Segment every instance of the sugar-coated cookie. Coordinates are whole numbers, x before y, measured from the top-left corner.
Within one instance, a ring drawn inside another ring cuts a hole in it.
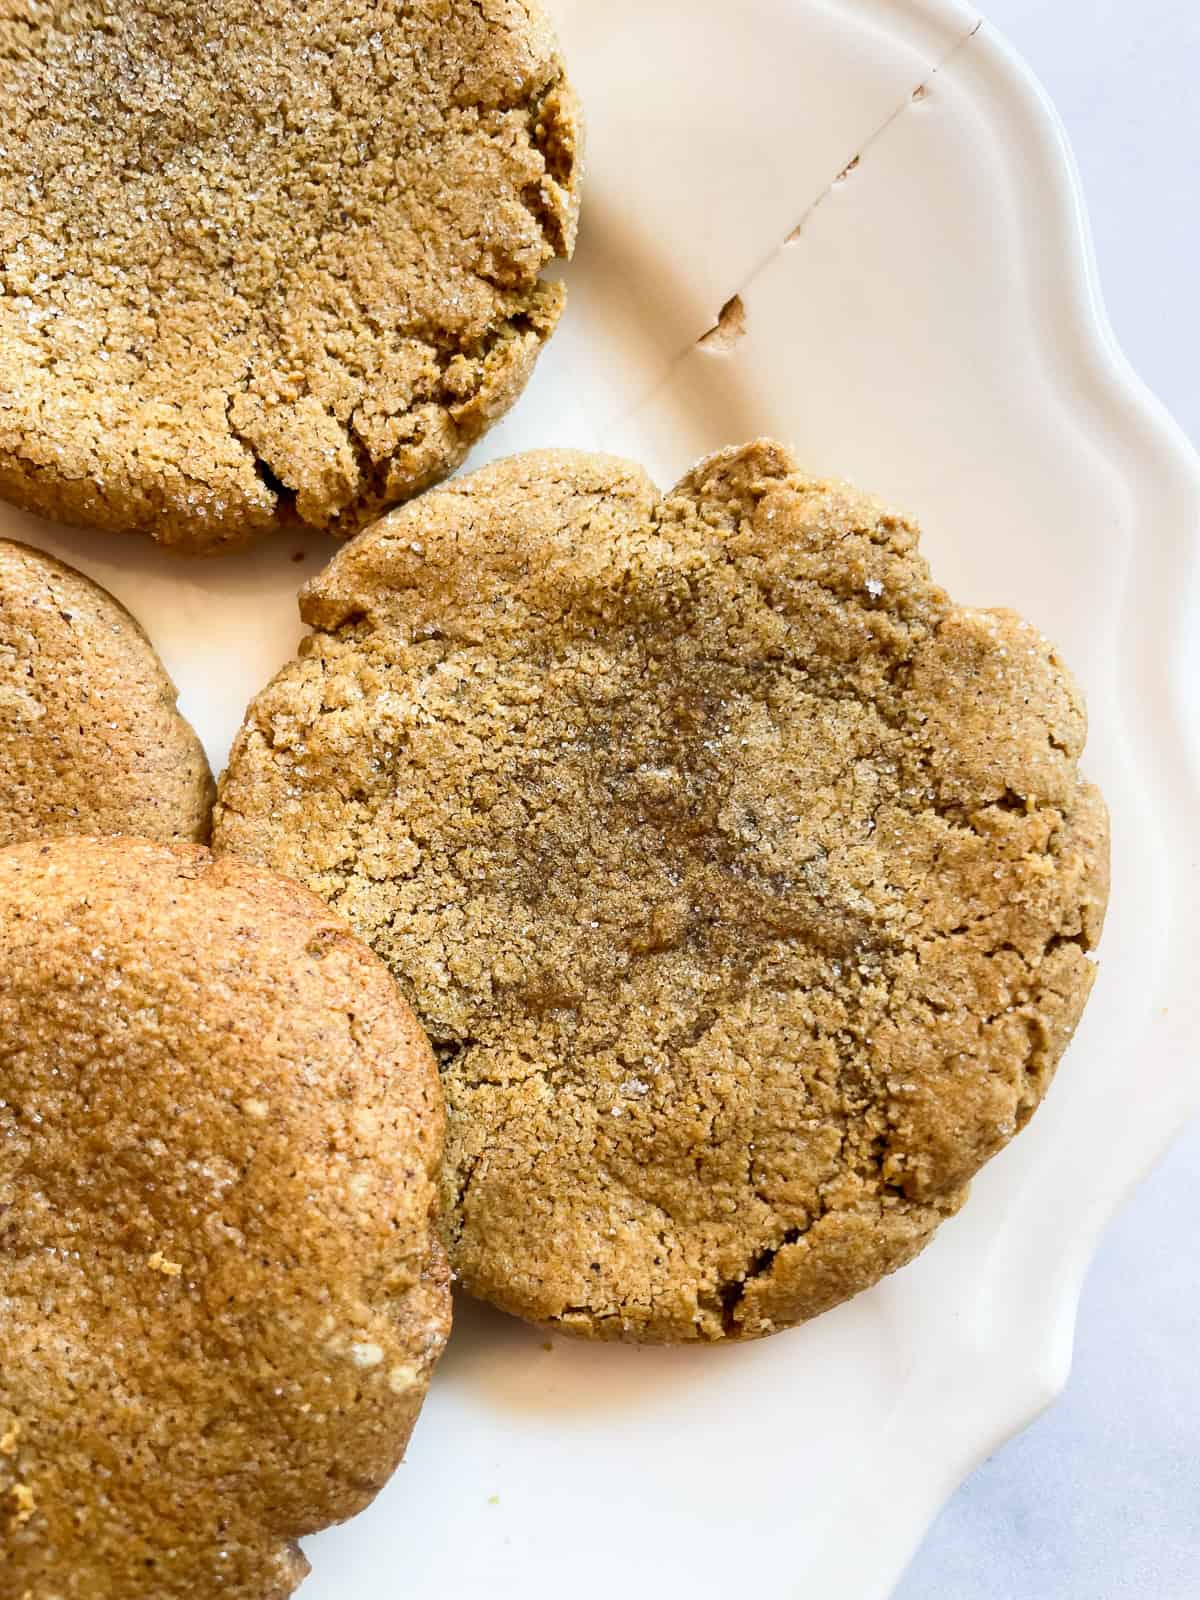
[[[6,130],[0,195],[0,495],[55,519],[121,531],[137,529],[181,550],[219,551],[286,524],[344,534],[448,473],[520,392],[564,304],[561,286],[539,280],[543,266],[572,252],[577,208],[578,116],[549,24],[533,0],[381,0],[355,8],[336,0],[121,0],[12,0],[0,19],[0,107]]]
[[[430,1046],[384,968],[325,905],[299,887],[205,849],[125,839],[36,841],[0,851],[0,1297],[4,1309],[0,1391],[0,1593],[6,1596],[273,1600],[289,1594],[308,1569],[294,1541],[365,1506],[399,1461],[449,1326],[448,1275],[434,1223],[444,1115]]]
[[[127,833],[165,841],[207,839],[214,788],[207,760],[194,731],[176,708],[176,690],[140,625],[110,594],[78,571],[28,546],[0,539],[0,846],[36,836]]]
[[[302,614],[315,632],[250,709],[220,790],[213,846],[292,874],[332,903],[387,962],[433,1037],[450,1109],[445,1194],[451,1260],[468,1290],[530,1320],[594,1337],[715,1340],[766,1334],[825,1310],[911,1258],[962,1200],[970,1176],[1021,1127],[1039,1103],[1086,1000],[1107,892],[1107,820],[1101,797],[1077,773],[1086,727],[1079,695],[1050,643],[1013,613],[956,607],[930,580],[913,524],[849,488],[805,476],[781,447],[763,441],[708,458],[664,497],[635,465],[592,455],[544,452],[503,461],[387,517],[339,554],[303,591]]]

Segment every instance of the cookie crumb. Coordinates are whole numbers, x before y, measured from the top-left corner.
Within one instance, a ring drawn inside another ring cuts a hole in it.
[[[167,1277],[177,1277],[181,1275],[183,1270],[182,1265],[165,1258],[160,1251],[155,1251],[149,1258],[147,1264],[151,1270],[158,1272]]]
[[[35,1493],[29,1485],[22,1483],[17,1483],[10,1489],[15,1508],[10,1519],[10,1528],[14,1531],[27,1523],[33,1516],[37,1508]]]

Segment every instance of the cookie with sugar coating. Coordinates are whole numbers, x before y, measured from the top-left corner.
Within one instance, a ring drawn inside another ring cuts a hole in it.
[[[268,1600],[289,1595],[308,1569],[294,1541],[365,1506],[399,1462],[450,1325],[448,1274],[434,1224],[443,1135],[443,1104],[429,1044],[384,968],[323,903],[296,885],[199,847],[122,839],[36,841],[0,850],[0,1290],[5,1310],[0,1386],[0,1590],[6,1595],[226,1596]]]
[[[73,568],[23,544],[0,539],[0,846],[39,836],[127,833],[162,840],[207,840],[214,789],[210,768],[197,736],[177,709],[175,688],[138,621],[104,589]]]
[[[573,251],[578,201],[580,118],[549,23],[533,0],[387,0],[352,8],[337,0],[115,0],[100,9],[84,0],[12,0],[0,18],[0,107],[8,133],[0,189],[0,495],[61,522],[146,534],[181,551],[221,552],[288,525],[348,536],[377,514],[448,474],[520,394],[565,304],[562,285],[541,280],[542,268]]]
[[[664,496],[636,465],[603,457],[547,451],[500,462],[384,519],[334,559],[301,596],[312,636],[249,710],[220,789],[214,845],[294,875],[336,906],[389,965],[433,1036],[450,1110],[444,1202],[452,1261],[468,1290],[530,1320],[591,1337],[712,1341],[766,1334],[822,1312],[910,1259],[963,1200],[969,1179],[1028,1119],[1043,1096],[1088,995],[1107,892],[1108,830],[1103,800],[1078,774],[1086,727],[1080,696],[1051,644],[1013,613],[957,607],[930,579],[913,523],[853,489],[806,475],[780,446],[762,441],[707,458]]]

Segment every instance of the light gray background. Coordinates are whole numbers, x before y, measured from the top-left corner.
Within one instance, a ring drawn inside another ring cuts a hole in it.
[[[1073,1375],[1066,1393],[1050,1412],[976,1471],[943,1512],[895,1594],[899,1600],[1200,1600],[1200,1127],[1182,1138],[1111,1228],[1089,1275],[1080,1310]],[[1089,206],[1103,286],[1113,326],[1133,364],[1196,442],[1200,442],[1200,7],[1195,0],[989,0],[984,11],[1024,55],[1054,98],[1074,146]]]

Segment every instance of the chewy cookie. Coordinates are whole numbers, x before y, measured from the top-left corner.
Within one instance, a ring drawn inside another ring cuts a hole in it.
[[[911,1258],[962,1200],[968,1179],[1034,1112],[1085,1003],[1107,892],[1107,822],[1101,797],[1076,772],[1086,728],[1079,696],[1049,643],[1014,614],[957,608],[930,581],[914,525],[848,488],[807,478],[780,447],[763,441],[705,460],[664,499],[638,467],[603,457],[549,452],[506,460],[382,520],[306,587],[300,609],[315,633],[248,711],[215,811],[215,846],[295,875],[340,909],[390,966],[435,1040],[450,1112],[445,1192],[452,1260],[468,1290],[535,1321],[595,1337],[679,1340],[761,1335],[818,1314]]]
[[[0,846],[39,836],[126,833],[164,841],[207,839],[214,788],[207,760],[194,731],[176,709],[176,691],[140,625],[110,594],[79,572],[28,546],[0,539]]]
[[[0,1592],[6,1596],[238,1597],[269,1600],[288,1595],[308,1570],[293,1541],[366,1505],[399,1461],[449,1326],[448,1276],[433,1225],[444,1116],[430,1047],[383,967],[319,901],[298,887],[198,847],[113,839],[33,842],[0,851],[0,1295],[4,1308],[0,1393]]]
[[[122,531],[132,529],[193,552],[226,549],[288,522],[347,536],[386,507],[443,477],[520,392],[563,307],[562,287],[538,281],[543,266],[574,248],[578,115],[548,23],[533,0],[386,0],[352,9],[338,0],[116,0],[101,9],[85,0],[13,0],[0,19],[0,101],[6,132],[0,199],[0,494],[49,517]]]

